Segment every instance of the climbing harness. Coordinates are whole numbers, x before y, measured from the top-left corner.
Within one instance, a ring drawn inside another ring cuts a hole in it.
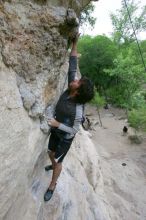
[[[126,0],[124,0],[125,6],[127,10],[128,16],[133,30],[135,37],[138,47],[141,58],[144,68],[145,72],[146,71],[146,67],[142,53],[139,42],[137,38],[135,30],[131,17],[128,7]]]

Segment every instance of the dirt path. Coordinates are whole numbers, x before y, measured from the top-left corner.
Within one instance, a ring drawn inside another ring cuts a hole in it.
[[[107,110],[102,110],[101,116],[103,127],[98,124],[92,127],[95,129],[91,131],[93,141],[96,147],[97,143],[98,145],[97,150],[99,155],[100,161],[100,166],[103,177],[105,191],[108,201],[112,206],[115,212],[116,217],[111,220],[146,220],[146,139],[144,139],[143,143],[139,145],[131,144],[127,136],[133,133],[132,129],[128,128],[128,134],[124,137],[122,130],[124,125],[126,125],[126,120],[120,120],[118,119],[123,118],[124,114],[121,110],[111,108]],[[87,113],[91,115],[89,117],[91,121],[95,124],[99,120],[96,108],[87,107]]]

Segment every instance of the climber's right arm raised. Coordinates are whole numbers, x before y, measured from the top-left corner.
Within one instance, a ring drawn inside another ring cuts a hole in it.
[[[72,42],[72,46],[69,60],[69,64],[68,77],[68,85],[77,78],[76,73],[77,75],[77,44],[79,36],[79,34],[77,34],[75,38],[74,38]]]

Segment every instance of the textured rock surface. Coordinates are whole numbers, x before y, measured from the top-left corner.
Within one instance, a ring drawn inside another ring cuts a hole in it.
[[[72,37],[77,30],[78,20],[74,9],[78,9],[78,13],[85,4],[90,1],[82,1],[82,6],[79,1],[17,1],[13,1],[4,1],[0,6],[0,35],[1,39],[0,44],[0,49],[2,56],[2,60],[7,67],[11,67],[17,75],[17,84],[20,90],[24,105],[24,107],[28,110],[31,117],[38,118],[43,114],[45,107],[55,99],[56,91],[59,84],[62,84],[59,77],[62,72],[66,57],[69,37]],[[72,9],[68,8],[72,6]]]
[[[88,133],[81,131],[77,136],[68,155],[64,161],[64,167],[56,187],[53,197],[49,202],[44,204],[43,199],[43,195],[46,189],[51,178],[51,172],[45,173],[44,169],[42,169],[44,166],[43,161],[41,156],[37,167],[40,167],[40,172],[34,173],[34,181],[32,182],[28,197],[29,207],[25,215],[23,219],[40,219],[38,220],[47,219],[51,220],[60,219],[68,219],[72,220],[76,219],[95,220],[106,220],[110,219],[108,212],[112,212],[112,207],[105,202],[106,200],[104,194],[102,178],[99,167],[98,155],[93,144],[88,136]],[[84,145],[84,151],[82,150]],[[34,210],[34,212],[32,212],[32,208]]]
[[[64,168],[57,185],[56,190],[52,199],[49,203],[44,204],[43,196],[51,177],[49,173],[45,173],[44,168],[45,164],[48,163],[46,151],[47,143],[47,137],[40,131],[39,120],[34,120],[28,116],[28,114],[24,108],[16,81],[16,74],[12,69],[5,67],[1,59],[0,92],[1,119],[0,128],[0,157],[1,161],[0,172],[0,191],[1,195],[0,200],[0,219],[11,220],[19,220],[17,219],[27,220],[36,219],[41,220],[70,219],[75,219],[106,220],[110,219],[108,212],[108,207],[104,202],[105,198],[103,188],[102,177],[99,168],[97,153],[88,135],[88,132],[80,132],[74,141],[72,148],[64,162]]]
[[[103,200],[104,196],[102,186],[102,180],[98,166],[98,160],[92,144],[88,136],[83,137],[86,141],[84,152],[81,148],[82,143],[75,141],[73,149],[66,160],[64,170],[57,185],[56,191],[51,202],[46,205],[43,201],[43,195],[48,184],[49,179],[47,175],[44,171],[44,166],[47,162],[46,148],[47,148],[48,135],[44,134],[48,132],[48,127],[44,118],[44,114],[47,107],[51,109],[61,91],[67,69],[67,64],[66,60],[69,38],[73,37],[77,29],[78,20],[76,16],[89,1],[85,0],[79,1],[59,1],[55,0],[49,1],[30,0],[26,1],[20,0],[11,0],[7,1],[0,1],[0,105],[0,207],[0,219],[7,220],[32,220],[81,219],[88,220],[96,219],[100,220],[105,219],[110,219]],[[79,134],[79,138],[83,135]],[[96,190],[99,186],[99,191]]]
[[[68,66],[67,57],[67,51],[69,42],[77,30],[78,16],[81,10],[90,0],[26,0],[1,0],[0,3],[0,219],[5,220],[119,220],[145,220],[145,211],[144,207],[145,201],[145,153],[141,157],[136,155],[137,166],[133,161],[129,159],[129,155],[135,158],[135,154],[142,155],[139,151],[129,150],[115,160],[116,151],[120,146],[118,139],[115,139],[115,145],[110,136],[102,129],[97,129],[98,138],[95,142],[96,146],[93,145],[89,133],[81,130],[74,140],[72,147],[64,161],[64,167],[58,182],[52,199],[49,203],[44,203],[43,196],[51,179],[51,173],[45,173],[44,166],[49,163],[47,154],[48,132],[48,126],[44,117],[50,117],[54,104],[58,98],[63,86]],[[125,171],[122,166],[123,158],[128,164],[129,170]],[[143,173],[138,167],[140,160],[143,171]],[[98,155],[98,152],[95,147],[100,151],[101,160]],[[104,148],[97,144],[101,141]],[[109,148],[112,147],[112,152],[108,153]]]

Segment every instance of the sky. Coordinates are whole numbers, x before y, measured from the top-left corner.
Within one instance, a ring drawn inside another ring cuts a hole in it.
[[[82,28],[81,33],[86,34],[93,36],[105,34],[105,35],[109,36],[113,29],[112,30],[112,25],[110,17],[110,14],[111,12],[114,13],[116,12],[116,10],[121,8],[121,0],[100,0],[97,2],[92,3],[95,5],[95,10],[93,14],[93,15],[96,19],[96,23],[94,29],[92,30],[89,29],[91,28]],[[140,33],[137,37],[142,40],[146,39],[146,32],[144,33]],[[141,6],[146,5],[146,0],[141,0]],[[138,0],[135,0],[135,2],[138,2]]]

